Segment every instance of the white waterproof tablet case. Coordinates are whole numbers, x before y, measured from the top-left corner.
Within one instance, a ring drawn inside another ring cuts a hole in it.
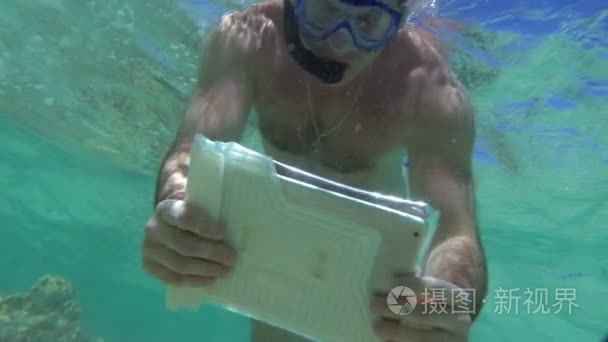
[[[413,272],[431,232],[428,219],[433,210],[424,204],[362,191],[329,181],[276,162],[266,156],[234,143],[215,142],[198,135],[192,149],[187,192],[189,199],[201,206],[228,228],[229,243],[239,251],[240,258],[232,276],[206,288],[169,288],[167,292],[167,306],[173,309],[182,308],[198,309],[203,302],[213,303],[315,340],[331,342],[369,342],[378,340],[371,330],[373,317],[369,311],[369,300],[375,291],[386,293],[395,286],[393,275]]]

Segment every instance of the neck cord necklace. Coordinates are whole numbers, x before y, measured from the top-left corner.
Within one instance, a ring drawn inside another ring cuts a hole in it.
[[[310,85],[306,82],[306,87],[309,113],[315,132],[316,138],[312,146],[315,153],[319,152],[322,139],[329,136],[335,132],[346,120],[349,117],[355,112],[355,107],[359,101],[362,92],[363,86],[359,87],[357,95],[353,101],[351,110],[349,111],[331,127],[327,131],[322,133],[320,130],[315,117],[311,94]]]

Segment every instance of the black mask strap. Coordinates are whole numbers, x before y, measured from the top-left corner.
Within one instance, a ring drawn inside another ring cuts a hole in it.
[[[322,81],[329,84],[334,84],[339,82],[343,79],[346,68],[346,64],[325,59],[316,56],[309,50],[304,47],[300,39],[299,32],[295,15],[295,11],[289,0],[284,0],[284,36],[285,42],[291,55],[301,67]]]

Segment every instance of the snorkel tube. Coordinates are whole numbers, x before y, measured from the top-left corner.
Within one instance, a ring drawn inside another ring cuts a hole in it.
[[[299,30],[295,16],[294,8],[289,0],[284,0],[284,36],[285,42],[291,55],[300,66],[308,72],[323,82],[329,84],[337,84],[343,79],[347,66],[346,64],[322,58],[317,56],[304,46],[300,38]]]

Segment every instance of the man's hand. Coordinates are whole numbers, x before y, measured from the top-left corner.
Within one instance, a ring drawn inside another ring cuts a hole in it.
[[[387,305],[387,296],[379,296],[372,298],[370,305],[371,311],[378,318],[373,324],[373,329],[378,336],[386,341],[396,342],[407,341],[422,341],[426,342],[445,341],[467,341],[472,322],[467,310],[456,308],[454,301],[460,297],[456,294],[463,290],[449,282],[432,277],[422,277],[419,274],[401,278],[397,285],[405,286],[413,290],[417,299],[414,311],[401,315],[392,312]]]
[[[210,285],[219,279],[229,276],[236,261],[236,252],[224,243],[224,230],[204,213],[183,200],[168,199],[159,203],[154,214],[146,226],[145,231],[145,236],[142,246],[143,261],[145,270],[156,278],[169,285],[194,287]]]

